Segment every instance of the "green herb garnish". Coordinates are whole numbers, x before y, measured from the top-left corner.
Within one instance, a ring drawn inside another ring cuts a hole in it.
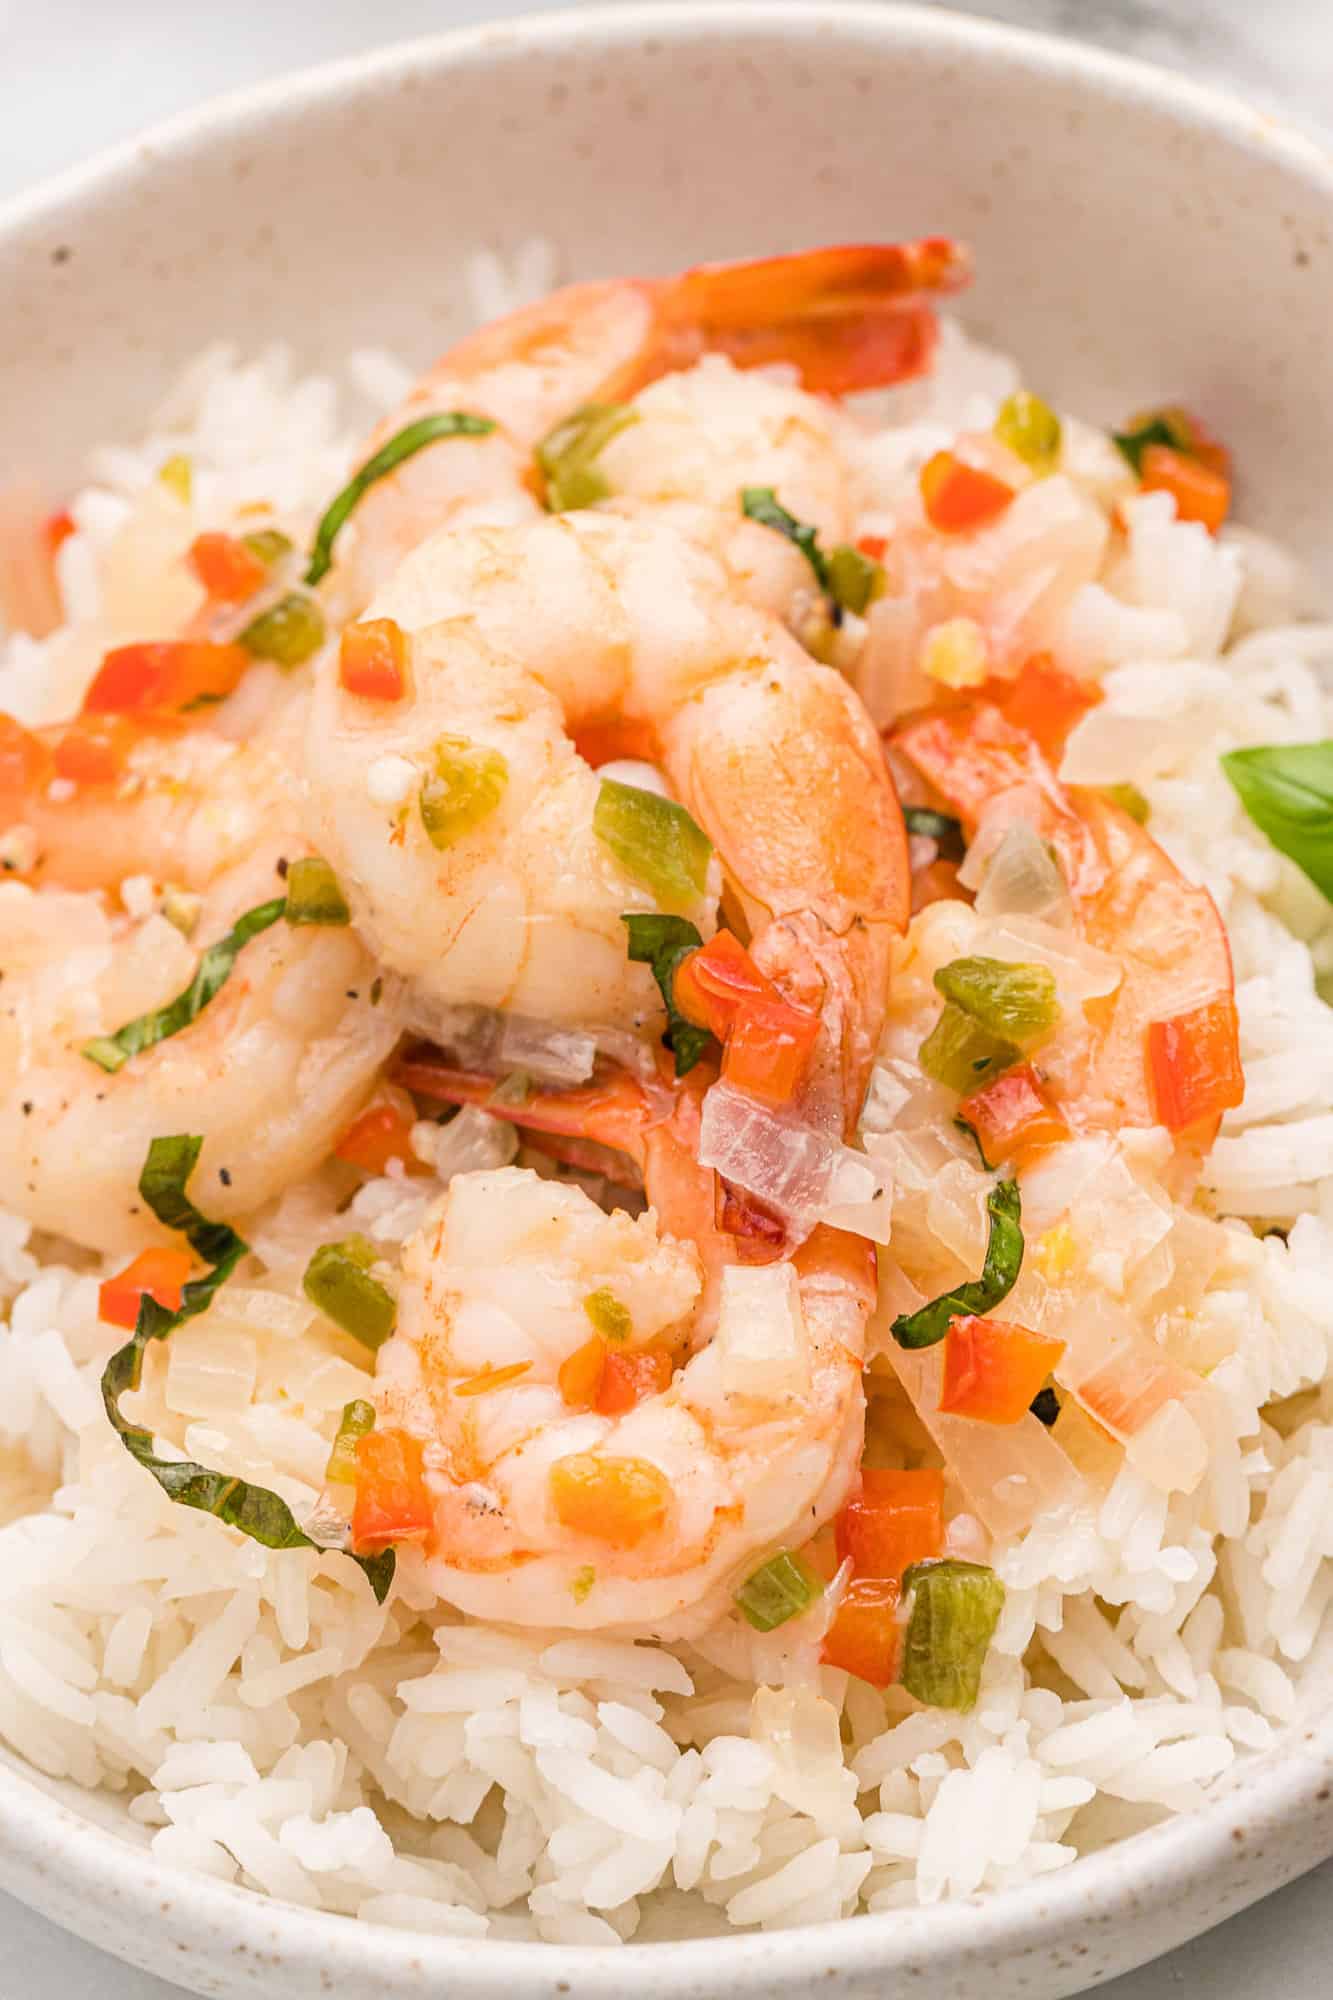
[[[648,887],[661,902],[694,903],[705,892],[712,845],[685,808],[655,792],[603,778],[594,809],[592,830],[632,878]]]
[[[1023,1261],[1024,1239],[1021,1224],[1021,1196],[1017,1180],[1008,1179],[997,1182],[988,1195],[989,1236],[980,1279],[964,1282],[909,1315],[899,1315],[892,1323],[892,1333],[901,1346],[911,1349],[929,1348],[944,1338],[954,1317],[986,1314],[1003,1301],[1017,1281]]]
[[[1047,1385],[1038,1391],[1030,1406],[1031,1413],[1047,1428],[1054,1425],[1060,1413],[1060,1403],[1054,1387]]]
[[[290,592],[250,621],[238,635],[238,642],[255,657],[268,659],[285,669],[293,669],[311,657],[324,642],[326,631],[324,618],[317,601],[301,592]]]
[[[1333,739],[1308,744],[1263,746],[1232,751],[1221,756],[1222,767],[1251,820],[1283,855],[1293,861],[1328,900],[1333,901]]]
[[[324,1315],[372,1351],[377,1350],[393,1331],[398,1304],[388,1289],[370,1274],[378,1253],[365,1236],[355,1235],[319,1246],[311,1258],[302,1280],[305,1295]]]
[[[281,897],[243,913],[234,926],[203,953],[190,985],[164,1007],[131,1020],[112,1035],[96,1038],[83,1046],[83,1055],[112,1074],[137,1054],[178,1033],[193,1023],[224,985],[242,948],[254,937],[270,927],[283,916],[287,901]]]
[[[347,926],[350,922],[350,911],[332,867],[320,857],[302,857],[289,864],[287,878],[286,919],[292,926]]]
[[[270,567],[292,552],[293,544],[290,538],[280,530],[269,528],[256,530],[241,536],[243,544],[264,563]]]
[[[1023,1046],[1051,1031],[1059,1017],[1055,978],[1049,968],[1041,964],[1002,961],[984,956],[969,956],[952,961],[935,971],[933,982],[937,990],[991,1033]]]
[[[822,591],[830,598],[835,626],[845,609],[860,615],[885,587],[883,567],[849,544],[838,544],[827,557],[819,546],[817,529],[798,520],[780,504],[772,487],[749,486],[741,490],[742,512],[750,519],[784,536],[803,553]]]
[[[929,1706],[962,1712],[971,1711],[978,1697],[983,1666],[1005,1602],[1005,1589],[990,1567],[949,1559],[910,1566],[903,1578],[904,1597],[911,1596],[912,1608],[904,1646],[900,1679],[905,1690]]]
[[[904,823],[909,834],[934,840],[938,846],[940,858],[948,860],[958,860],[963,857],[965,846],[961,822],[957,818],[929,808],[908,806],[903,808]]]
[[[496,426],[492,420],[465,412],[443,411],[417,419],[393,435],[358,470],[330,504],[318,523],[304,580],[307,585],[317,584],[331,567],[333,545],[340,530],[367,490],[425,447],[437,441],[460,436],[478,437],[489,434]]]
[[[638,413],[627,405],[591,403],[580,408],[553,428],[537,447],[536,457],[546,485],[546,505],[551,512],[562,512],[591,506],[610,496],[610,485],[596,461],[611,440],[638,420]]]
[[[823,1581],[801,1555],[787,1551],[779,1551],[752,1573],[735,1593],[735,1602],[751,1626],[762,1633],[775,1629],[801,1613],[824,1592]]]
[[[1195,440],[1178,423],[1174,423],[1167,412],[1152,412],[1145,415],[1124,432],[1111,432],[1112,440],[1138,477],[1142,475],[1142,459],[1145,451],[1152,445],[1163,445],[1195,456]]]
[[[167,1227],[183,1231],[191,1248],[210,1269],[183,1287],[181,1308],[171,1313],[147,1293],[142,1294],[134,1336],[109,1359],[100,1382],[107,1418],[131,1456],[150,1473],[172,1501],[211,1514],[266,1547],[277,1549],[318,1546],[301,1530],[286,1503],[277,1494],[197,1463],[164,1459],[155,1454],[153,1434],[128,1422],[120,1413],[120,1397],[140,1386],[144,1354],[149,1342],[166,1339],[180,1324],[206,1311],[220,1287],[248,1253],[248,1245],[227,1225],[210,1222],[197,1211],[185,1191],[203,1144],[200,1136],[174,1135],[153,1140],[139,1179],[139,1192],[157,1219]],[[373,1557],[350,1556],[367,1577],[378,1603],[383,1603],[394,1575],[395,1557],[391,1548]]]
[[[695,926],[681,917],[651,914],[623,914],[621,920],[628,932],[627,955],[633,961],[650,965],[669,1018],[663,1042],[673,1051],[677,1076],[688,1074],[714,1040],[709,1031],[689,1021],[676,1007],[673,995],[674,975],[682,959],[702,946],[703,939]]]

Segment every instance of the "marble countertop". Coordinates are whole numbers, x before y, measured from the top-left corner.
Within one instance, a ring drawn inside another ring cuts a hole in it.
[[[551,0],[303,0],[229,0],[224,8],[192,7],[156,0],[0,0],[0,199],[207,96],[288,70],[477,19],[534,11]],[[1333,133],[1333,11],[1325,0],[970,0],[972,12],[1094,41],[1224,85],[1309,127]],[[1325,2000],[1333,1951],[1333,1868],[1332,1864],[1144,1970],[1097,1989],[1104,2000],[1248,2000],[1256,1993],[1280,1991],[1286,2000]],[[121,1967],[0,1895],[0,2000],[103,2000],[181,2000],[180,1989]]]

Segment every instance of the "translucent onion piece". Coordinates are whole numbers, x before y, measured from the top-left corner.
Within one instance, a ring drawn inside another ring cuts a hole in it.
[[[793,1230],[807,1232],[821,1221],[885,1242],[892,1215],[892,1178],[882,1164],[790,1114],[773,1110],[720,1081],[703,1098],[699,1161],[776,1210]]]
[[[1038,963],[1048,968],[1055,978],[1059,1005],[1066,1013],[1077,1009],[1086,1001],[1116,992],[1123,980],[1123,968],[1116,958],[1088,944],[1073,934],[1032,916],[990,916],[978,928],[969,949],[973,954],[1021,963]]]
[[[195,1325],[178,1329],[167,1346],[167,1365],[164,1398],[168,1408],[179,1414],[213,1420],[248,1408],[253,1397],[258,1365],[257,1343],[253,1336],[240,1331],[232,1332],[202,1320]]]
[[[520,1069],[545,1082],[562,1085],[584,1082],[592,1073],[598,1044],[595,1034],[559,1028],[537,1020],[477,1006],[438,1003],[419,993],[407,994],[402,1009],[403,1025],[411,1032],[426,1037],[446,1051],[460,1068],[501,1075]]]
[[[435,1126],[431,1161],[440,1180],[447,1183],[455,1174],[500,1168],[511,1164],[517,1155],[519,1142],[515,1127],[473,1106],[464,1106],[444,1126]],[[417,1139],[421,1126],[413,1127],[413,1150],[421,1154]]]
[[[1049,847],[1026,820],[1013,820],[1005,829],[990,859],[976,896],[975,907],[983,918],[1019,917],[1037,919],[1064,931],[1072,925],[1072,909],[1066,880]]]
[[[807,1391],[809,1380],[807,1341],[797,1276],[790,1263],[749,1266],[732,1265],[723,1269],[716,1340],[723,1391],[775,1403]]]

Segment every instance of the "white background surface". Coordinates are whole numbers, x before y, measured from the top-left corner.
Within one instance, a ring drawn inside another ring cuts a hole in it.
[[[539,0],[194,0],[0,0],[0,199],[170,113],[225,89],[395,39],[539,7]],[[971,0],[973,11],[1081,36],[1226,83],[1311,125],[1333,130],[1333,8],[1328,0]],[[1097,1989],[1103,2000],[1324,2000],[1333,1992],[1333,1863],[1256,1908],[1143,1971]],[[127,1970],[0,1896],[0,2000],[179,2000],[178,1988]]]

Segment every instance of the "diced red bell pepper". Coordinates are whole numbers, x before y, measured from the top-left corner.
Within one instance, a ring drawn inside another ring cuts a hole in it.
[[[990,473],[970,464],[952,452],[946,450],[935,453],[921,469],[920,489],[927,518],[936,529],[948,533],[964,532],[981,526],[994,519],[1010,505],[1015,497],[1015,489]]]
[[[344,628],[340,643],[339,680],[345,690],[362,698],[386,702],[401,701],[407,690],[407,639],[401,627],[392,619],[383,618],[353,623]]]
[[[1048,1099],[1034,1067],[1029,1062],[1012,1066],[960,1102],[957,1117],[973,1129],[985,1158],[992,1166],[1018,1159],[1028,1160],[1045,1147],[1060,1143],[1071,1135],[1065,1120]]]
[[[76,525],[69,510],[62,508],[48,515],[43,525],[43,535],[49,555],[53,557],[68,538],[76,532]]]
[[[83,702],[85,714],[125,713],[157,708],[178,710],[199,702],[222,699],[234,690],[250,664],[250,655],[239,645],[184,640],[134,644],[107,652]]]
[[[1238,1022],[1234,999],[1229,994],[1176,1016],[1149,1024],[1147,1039],[1148,1067],[1156,1111],[1161,1124],[1177,1133],[1240,1104],[1244,1094],[1244,1080],[1238,1048]]]
[[[943,1377],[939,1408],[941,1412],[1003,1426],[1019,1423],[1064,1350],[1065,1343],[1042,1335],[1020,1325],[974,1315],[955,1317],[946,1336]]]
[[[188,553],[189,566],[212,600],[224,603],[240,603],[254,595],[266,581],[269,570],[262,558],[237,537],[221,532],[205,532],[196,537]]]
[[[52,756],[54,775],[80,786],[116,783],[125,772],[130,752],[140,739],[141,731],[137,724],[120,715],[85,715],[77,718],[68,726],[54,746]]]
[[[661,1393],[670,1385],[674,1373],[671,1355],[661,1348],[625,1350],[608,1346],[594,1407],[599,1415],[612,1416],[624,1414],[649,1397]]]
[[[334,1153],[337,1158],[373,1175],[383,1175],[392,1159],[399,1159],[408,1171],[424,1171],[412,1152],[410,1141],[414,1120],[410,1112],[394,1102],[382,1102],[370,1106],[347,1128],[335,1145]]]
[[[1215,535],[1227,518],[1231,495],[1230,482],[1225,472],[1197,457],[1161,444],[1150,444],[1143,451],[1140,464],[1141,490],[1170,492],[1175,500],[1177,518],[1182,521],[1200,522]]]
[[[1057,767],[1070,733],[1083,716],[1102,699],[1101,690],[1058,667],[1049,652],[1031,656],[997,704],[1010,723],[1033,737],[1052,764]]]
[[[652,724],[627,718],[617,718],[611,721],[586,723],[572,733],[576,753],[594,769],[612,761],[629,760],[657,763],[661,753],[660,742],[655,728]]]
[[[400,1429],[371,1430],[357,1441],[355,1498],[351,1524],[352,1546],[359,1552],[378,1550],[396,1543],[425,1540],[433,1527],[433,1507],[426,1481],[422,1440]]]
[[[887,537],[875,535],[864,535],[858,538],[856,546],[860,552],[873,562],[883,562],[888,546]]]
[[[607,1344],[601,1335],[595,1334],[565,1358],[558,1369],[557,1380],[562,1399],[570,1409],[591,1410],[598,1402],[608,1355]]]
[[[22,802],[41,787],[49,778],[53,769],[52,754],[41,740],[9,714],[0,711],[0,802],[6,811],[21,810]]]
[[[860,1578],[849,1583],[823,1642],[821,1657],[824,1664],[844,1670],[878,1688],[890,1686],[896,1675],[901,1630],[897,1615],[901,1584],[894,1579]]]
[[[848,1501],[834,1523],[839,1560],[851,1560],[854,1576],[897,1582],[912,1563],[939,1555],[943,1547],[944,1472],[937,1468],[903,1470],[863,1468],[860,1493]]]
[[[682,960],[674,975],[673,996],[676,1007],[693,1023],[707,1029],[724,1042],[741,1005],[759,999],[780,999],[775,986],[759,970],[746,949],[731,931],[719,930],[708,943]]]
[[[591,1452],[574,1454],[556,1461],[548,1474],[552,1507],[561,1524],[571,1531],[628,1551],[664,1528],[672,1507],[672,1489],[664,1473],[653,1463],[637,1457],[603,1457]]]
[[[119,1273],[103,1281],[99,1289],[99,1317],[104,1321],[132,1331],[136,1325],[142,1296],[147,1292],[166,1311],[174,1313],[180,1309],[183,1288],[190,1275],[193,1260],[188,1252],[171,1246],[151,1247],[140,1253]]]
[[[750,1000],[738,1007],[725,1048],[722,1073],[730,1085],[776,1107],[791,1101],[810,1062],[820,1031],[819,1015],[779,998]]]

